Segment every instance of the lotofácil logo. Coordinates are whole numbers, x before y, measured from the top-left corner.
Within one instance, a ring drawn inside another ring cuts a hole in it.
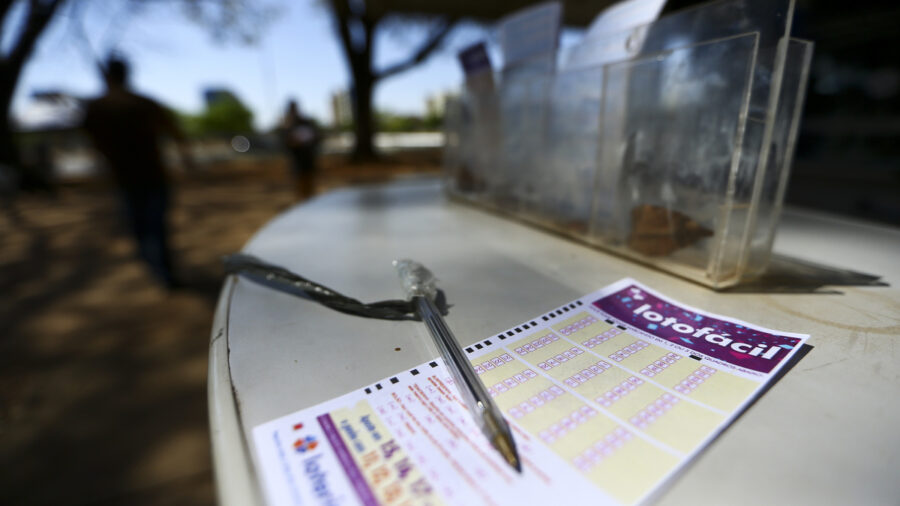
[[[735,352],[765,359],[770,361],[782,348],[775,346],[770,347],[765,344],[751,344],[735,340],[727,333],[717,333],[715,328],[706,326],[696,329],[691,325],[671,316],[666,317],[662,313],[651,310],[651,304],[644,304],[633,310],[634,315],[639,315],[651,324],[653,328],[662,327],[667,327],[686,337],[701,338],[707,342],[725,348],[729,348]]]

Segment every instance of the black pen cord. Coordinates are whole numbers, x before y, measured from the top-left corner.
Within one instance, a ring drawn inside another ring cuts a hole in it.
[[[226,273],[240,276],[275,290],[312,300],[342,313],[369,318],[389,320],[420,320],[415,304],[410,301],[396,299],[365,303],[342,294],[325,286],[305,278],[282,267],[268,263],[254,256],[241,253],[227,255],[223,260]],[[439,292],[435,302],[441,313],[446,315],[448,307],[443,292]]]

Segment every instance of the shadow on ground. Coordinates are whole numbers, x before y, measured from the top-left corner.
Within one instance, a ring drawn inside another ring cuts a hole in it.
[[[271,160],[265,163],[231,164],[179,182],[171,219],[178,271],[188,287],[171,293],[159,287],[133,255],[133,246],[120,225],[117,202],[111,189],[94,183],[60,189],[56,198],[23,196],[15,205],[25,224],[0,218],[0,402],[0,504],[211,504],[215,501],[211,467],[206,402],[207,345],[214,307],[222,279],[221,256],[236,251],[268,220],[294,203],[283,160]],[[325,190],[353,182],[375,182],[401,174],[435,170],[431,164],[350,168],[327,162],[318,187]]]

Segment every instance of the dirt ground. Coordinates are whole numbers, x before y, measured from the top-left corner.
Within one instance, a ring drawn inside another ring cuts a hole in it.
[[[177,271],[188,286],[171,293],[160,287],[134,255],[134,247],[122,224],[113,188],[93,181],[59,188],[56,196],[22,195],[14,202],[19,219],[0,208],[0,467],[0,504],[60,504],[199,505],[215,503],[208,433],[206,383],[209,332],[222,275],[220,256],[238,250],[260,226],[295,203],[284,159],[238,161],[207,168],[200,174],[177,181],[170,222]],[[377,182],[405,175],[438,172],[435,153],[397,156],[386,162],[368,166],[349,166],[334,158],[325,160],[317,186],[319,192],[350,184]]]

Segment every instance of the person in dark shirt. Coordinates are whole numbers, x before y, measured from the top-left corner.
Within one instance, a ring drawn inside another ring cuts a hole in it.
[[[104,95],[88,102],[86,106],[83,126],[97,149],[105,158],[122,197],[126,213],[136,240],[140,256],[150,267],[155,276],[171,289],[178,285],[174,276],[168,242],[167,221],[166,217],[169,203],[169,179],[162,158],[160,142],[167,135],[178,142],[185,163],[191,165],[184,146],[184,138],[173,117],[165,108],[153,100],[135,93],[128,88],[128,64],[123,60],[111,57],[103,71],[107,89]]]
[[[320,139],[320,133],[315,121],[301,114],[297,101],[291,100],[282,123],[282,135],[284,144],[291,156],[291,167],[294,173],[296,186],[296,192],[299,199],[305,199],[311,196],[314,191],[316,170],[316,161]]]

